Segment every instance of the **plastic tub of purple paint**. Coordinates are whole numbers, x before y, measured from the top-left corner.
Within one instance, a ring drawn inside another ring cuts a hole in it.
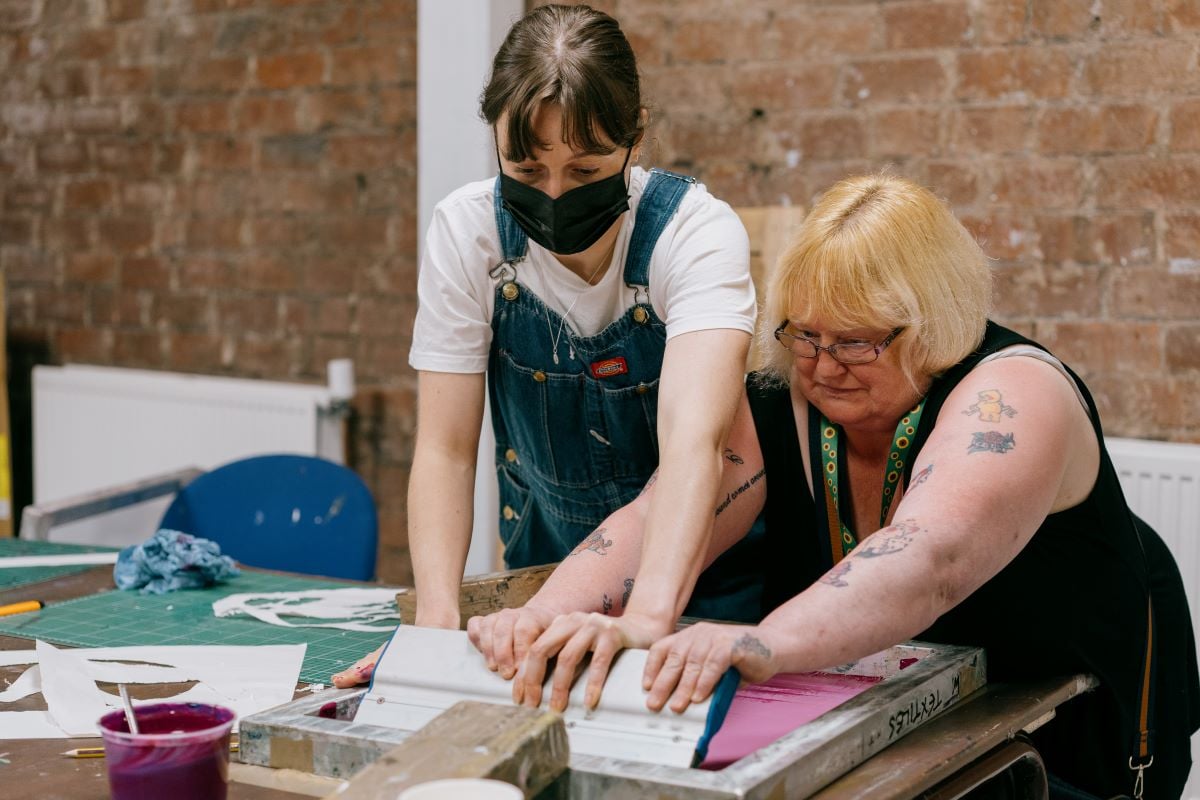
[[[130,733],[123,711],[117,710],[100,718],[99,726],[105,745],[105,754],[112,800],[226,800],[231,729],[236,716],[232,710],[219,706],[195,703],[161,703],[136,706],[135,711],[139,734]]]

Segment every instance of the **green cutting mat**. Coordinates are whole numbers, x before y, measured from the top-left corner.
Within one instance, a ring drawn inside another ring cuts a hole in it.
[[[224,584],[207,589],[178,591],[162,595],[142,595],[137,592],[116,590],[53,604],[40,611],[0,619],[0,633],[59,644],[89,647],[157,645],[263,645],[308,643],[300,677],[301,681],[328,684],[331,673],[342,670],[380,645],[389,637],[390,632],[374,634],[330,628],[285,628],[250,619],[217,619],[212,612],[212,602],[231,594],[347,588],[345,583],[254,572],[246,572]]]
[[[112,551],[119,548],[77,545],[7,538],[0,538],[0,558],[22,556],[53,555],[72,553],[87,553]],[[6,591],[10,589],[92,569],[94,565],[71,565],[67,566],[0,568],[0,591]]]

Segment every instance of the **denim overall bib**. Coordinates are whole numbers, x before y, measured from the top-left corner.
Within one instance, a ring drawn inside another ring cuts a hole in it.
[[[634,306],[594,336],[577,336],[558,314],[519,281],[528,238],[504,206],[498,177],[493,195],[503,261],[490,272],[497,282],[487,377],[495,440],[501,514],[500,533],[509,569],[561,561],[613,511],[636,498],[659,463],[656,405],[667,330],[649,302],[649,265],[654,246],[695,179],[653,168],[638,205],[622,278],[635,292]],[[743,616],[718,607],[710,616],[732,619]],[[757,595],[737,603],[757,612]],[[757,578],[737,582],[758,585]]]

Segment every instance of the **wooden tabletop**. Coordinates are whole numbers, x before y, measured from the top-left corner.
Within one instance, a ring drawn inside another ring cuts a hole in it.
[[[77,748],[100,746],[99,738],[62,739],[0,740],[0,783],[6,800],[103,800],[110,796],[103,758],[74,759],[62,756],[62,752]],[[32,598],[48,603],[89,595],[112,588],[112,566],[102,566],[36,584],[23,586],[0,593],[0,605]],[[228,800],[297,800],[311,796],[230,781]],[[156,685],[130,685],[135,700],[178,694],[192,684],[160,684]],[[29,639],[0,635],[0,650],[32,650],[33,642]],[[7,710],[44,710],[46,706],[40,695],[35,695],[7,706]],[[19,665],[10,667],[0,666],[0,686],[16,680],[28,666]],[[101,684],[103,688],[116,694],[114,686]]]

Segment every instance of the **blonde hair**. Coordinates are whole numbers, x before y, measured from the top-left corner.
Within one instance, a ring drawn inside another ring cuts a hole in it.
[[[848,178],[834,185],[820,198],[780,257],[769,282],[757,336],[760,359],[766,377],[788,382],[793,355],[774,340],[774,330],[784,319],[819,319],[826,325],[848,328],[906,329],[891,346],[902,370],[915,388],[962,360],[981,343],[991,300],[991,276],[984,252],[947,206],[926,189],[906,179],[889,175],[873,175]]]

